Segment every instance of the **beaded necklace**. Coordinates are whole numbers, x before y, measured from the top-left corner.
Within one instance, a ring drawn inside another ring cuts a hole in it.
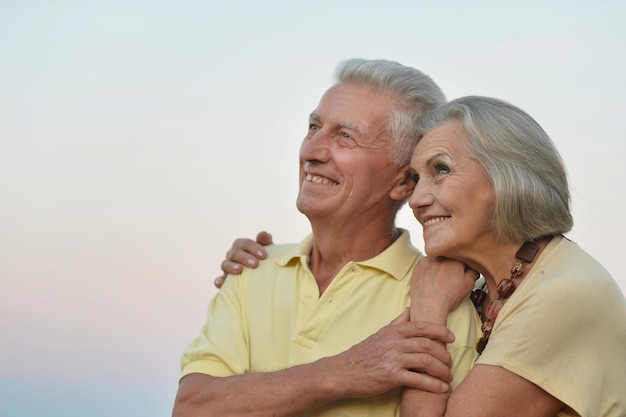
[[[522,245],[515,255],[518,260],[512,267],[510,273],[510,278],[504,279],[498,284],[497,291],[498,297],[490,302],[484,314],[484,321],[481,327],[483,335],[476,345],[477,352],[481,354],[488,342],[493,329],[493,325],[497,317],[499,312],[509,297],[512,295],[516,288],[514,280],[521,276],[524,271],[523,262],[532,263],[539,248],[537,244],[533,241],[529,241],[522,244]],[[477,289],[473,291],[470,297],[475,306],[479,309],[480,314],[482,303],[487,293],[482,289]]]

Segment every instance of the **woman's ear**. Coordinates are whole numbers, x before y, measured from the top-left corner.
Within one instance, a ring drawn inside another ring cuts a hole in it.
[[[415,182],[412,177],[410,169],[407,164],[398,174],[396,180],[396,184],[393,188],[390,194],[391,198],[395,200],[405,200],[409,198],[412,194],[415,186]]]

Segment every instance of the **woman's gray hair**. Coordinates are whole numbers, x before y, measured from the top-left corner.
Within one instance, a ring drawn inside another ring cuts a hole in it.
[[[492,220],[492,226],[498,238],[503,241],[526,241],[569,232],[574,224],[570,209],[570,197],[566,170],[561,157],[548,135],[534,119],[521,109],[501,100],[487,97],[470,96],[454,100],[436,109],[420,120],[420,138],[433,128],[449,121],[459,121],[466,131],[472,155],[482,166],[494,188],[495,204]]]
[[[396,167],[401,168],[410,162],[411,156],[418,139],[417,122],[422,115],[433,108],[446,102],[446,98],[442,91],[429,76],[416,69],[402,65],[396,62],[385,60],[350,59],[341,63],[337,68],[336,77],[338,82],[363,84],[382,91],[391,93],[400,98],[403,105],[391,111],[388,128],[391,135],[394,139],[394,148],[392,154],[392,161]]]

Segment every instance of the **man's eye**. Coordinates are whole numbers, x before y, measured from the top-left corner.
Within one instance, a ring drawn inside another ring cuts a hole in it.
[[[411,176],[411,180],[415,183],[417,184],[419,180],[419,175],[416,173],[412,173]]]
[[[309,130],[317,130],[319,129],[318,125],[311,123],[309,125]]]
[[[354,138],[351,134],[344,131],[338,131],[335,136],[335,140],[339,145],[349,147],[360,146],[359,142]]]

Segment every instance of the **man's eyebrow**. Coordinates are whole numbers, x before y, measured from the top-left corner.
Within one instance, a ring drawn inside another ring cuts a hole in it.
[[[340,122],[336,124],[339,128],[343,128],[355,131],[356,132],[361,135],[363,134],[361,130],[358,125],[352,123],[344,122]],[[321,121],[321,117],[317,114],[313,112],[309,115],[309,119],[317,121]]]
[[[356,131],[357,133],[362,134],[361,130],[360,129],[357,125],[350,123],[344,122],[340,122],[338,125],[343,128],[344,128]]]

